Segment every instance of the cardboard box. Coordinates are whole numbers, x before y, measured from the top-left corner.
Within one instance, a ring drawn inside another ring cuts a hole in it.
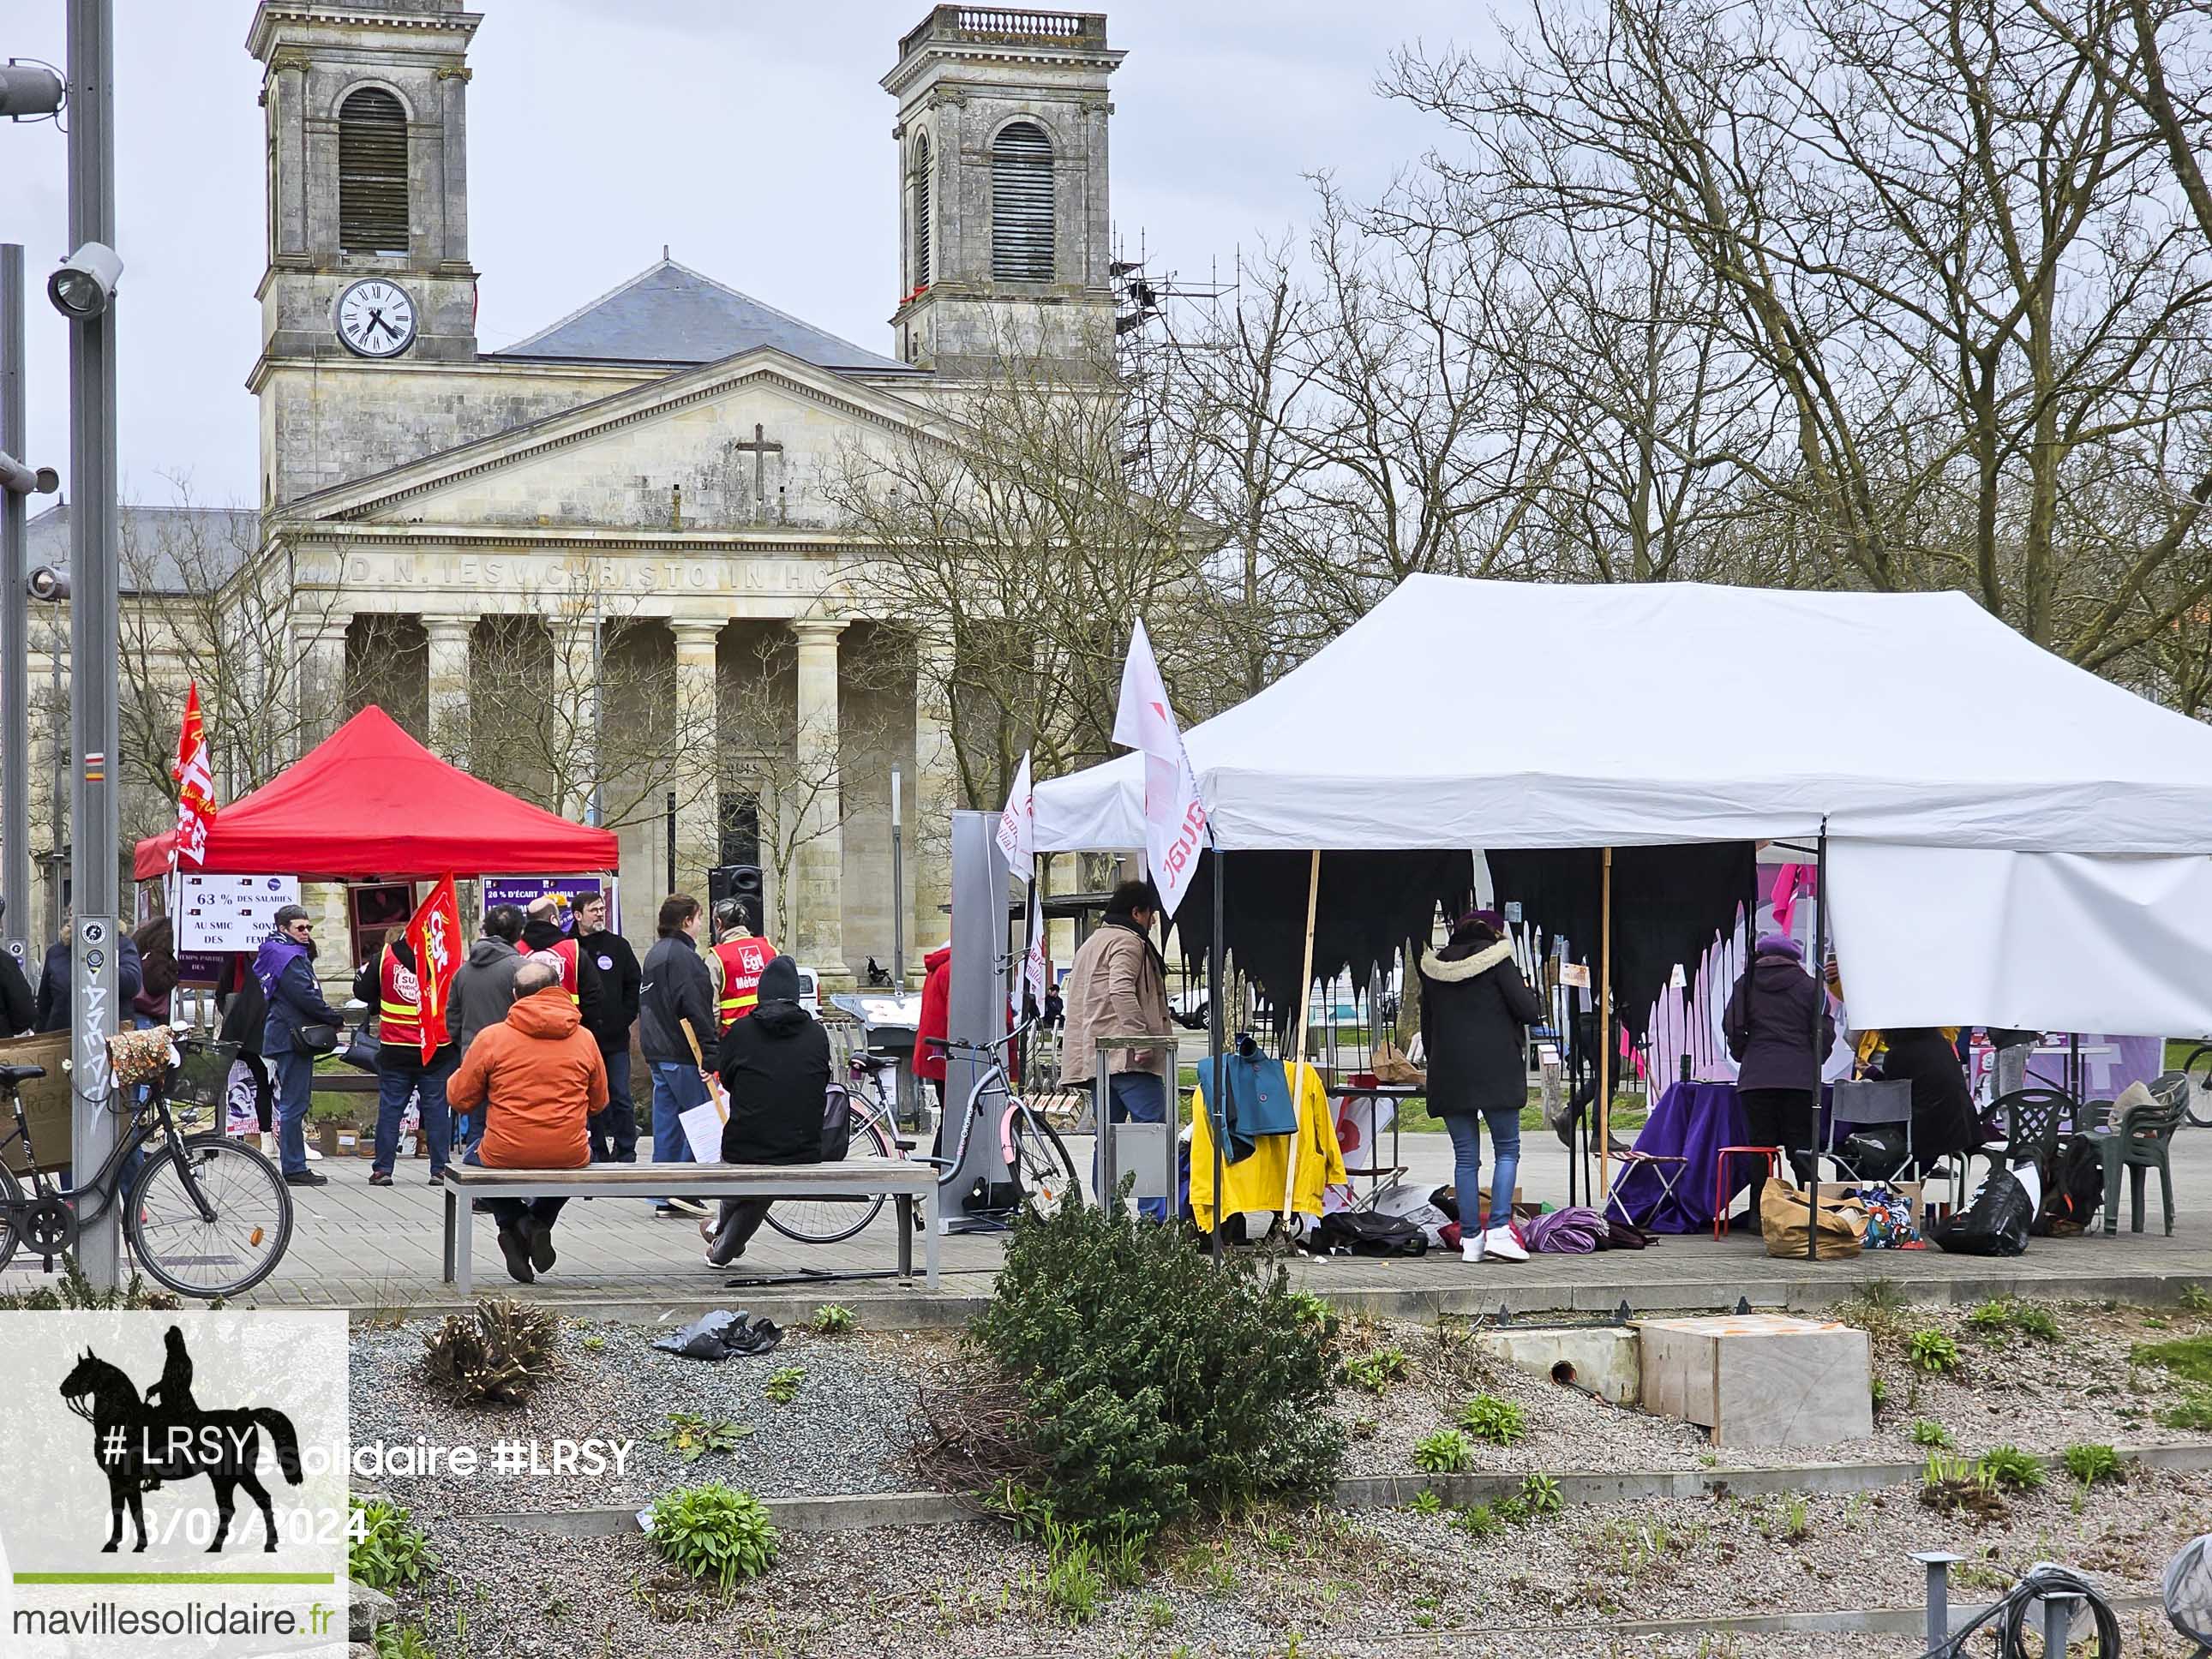
[[[64,1030],[0,1041],[0,1064],[43,1066],[46,1076],[21,1083],[17,1091],[28,1123],[31,1143],[41,1167],[52,1170],[69,1164],[73,1152],[70,1075],[63,1067],[69,1051],[69,1036]],[[3,1156],[7,1169],[20,1176],[30,1174],[24,1141],[15,1137],[15,1124],[12,1112],[0,1109],[0,1137],[8,1139]]]

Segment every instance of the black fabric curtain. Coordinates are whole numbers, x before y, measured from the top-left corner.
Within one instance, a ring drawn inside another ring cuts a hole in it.
[[[1692,970],[1714,940],[1733,929],[1736,913],[1755,890],[1754,848],[1748,842],[1616,848],[1613,854],[1612,978],[1615,1014],[1637,1042],[1644,1039],[1648,1014],[1678,963]],[[1602,884],[1601,849],[1489,852],[1486,858],[1499,902],[1519,902],[1522,919],[1551,939],[1565,937],[1571,959],[1595,965],[1601,950]]]
[[[1388,970],[1407,942],[1425,946],[1440,905],[1446,917],[1455,917],[1473,902],[1473,859],[1468,851],[1325,852],[1322,854],[1315,933],[1314,977],[1322,981],[1346,972],[1362,986],[1378,968]],[[1224,945],[1237,969],[1255,983],[1273,1008],[1295,1018],[1312,856],[1309,851],[1255,851],[1221,854],[1227,871],[1224,902]],[[1179,947],[1192,970],[1202,969],[1211,941],[1214,852],[1204,852],[1175,921]]]

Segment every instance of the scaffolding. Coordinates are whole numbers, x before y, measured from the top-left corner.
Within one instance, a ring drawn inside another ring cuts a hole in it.
[[[1176,270],[1155,271],[1144,232],[1140,231],[1133,259],[1118,232],[1109,272],[1115,303],[1115,359],[1123,383],[1133,391],[1123,461],[1133,468],[1151,460],[1152,430],[1169,399],[1176,395],[1194,356],[1218,349],[1221,303],[1236,294],[1237,283],[1219,278],[1217,261],[1210,261],[1206,279],[1186,278]]]

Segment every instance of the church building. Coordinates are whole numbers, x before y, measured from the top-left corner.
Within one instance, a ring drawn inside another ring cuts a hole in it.
[[[940,826],[956,802],[939,673],[869,586],[870,549],[843,534],[823,483],[878,447],[956,431],[960,395],[1012,337],[1046,355],[1110,331],[1107,82],[1118,63],[1099,15],[938,5],[901,40],[888,76],[902,220],[888,351],[853,344],[667,257],[512,346],[481,349],[468,231],[468,49],[483,16],[452,0],[260,0],[247,45],[264,66],[268,228],[260,350],[246,384],[258,400],[264,573],[286,573],[303,697],[324,730],[362,702],[378,701],[437,749],[497,781],[527,776],[545,805],[620,831],[627,931],[648,935],[659,893],[702,890],[710,864],[761,863],[779,942],[832,983],[892,951],[891,771],[902,776],[908,963],[945,936],[949,884]]]

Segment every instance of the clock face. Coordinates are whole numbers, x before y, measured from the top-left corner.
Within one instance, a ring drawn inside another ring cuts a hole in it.
[[[336,306],[336,329],[341,341],[356,354],[372,358],[389,358],[404,351],[413,343],[416,330],[416,308],[411,296],[398,284],[379,276],[356,282],[342,292]]]

